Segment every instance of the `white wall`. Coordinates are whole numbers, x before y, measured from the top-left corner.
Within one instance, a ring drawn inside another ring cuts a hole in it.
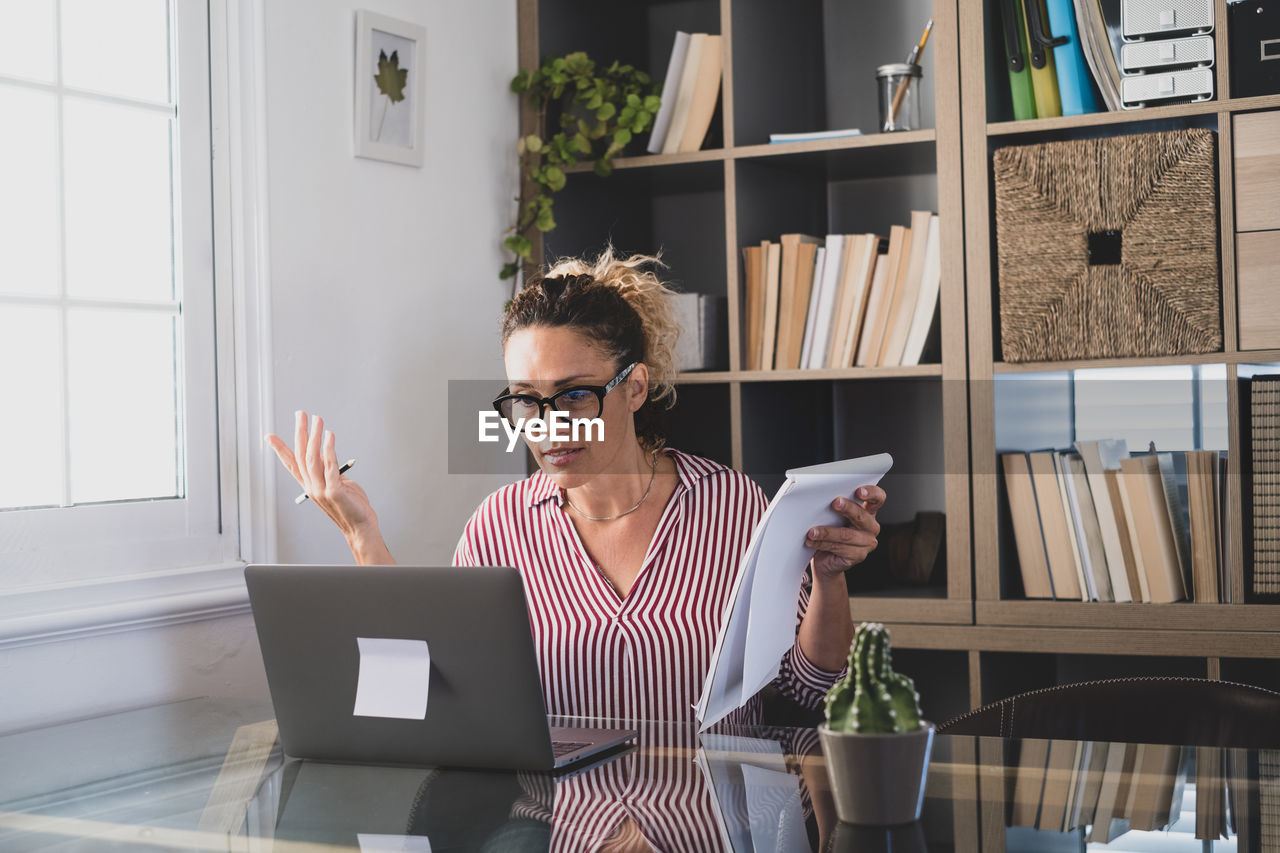
[[[447,475],[443,403],[448,378],[499,378],[502,372],[495,325],[507,288],[498,280],[500,235],[509,223],[516,175],[512,146],[517,130],[517,106],[506,86],[516,70],[516,8],[513,0],[266,0],[266,102],[270,216],[270,284],[277,429],[291,435],[293,410],[301,407],[324,414],[337,434],[339,454],[358,457],[357,477],[373,496],[389,543],[401,561],[447,562],[467,515],[502,479]],[[0,732],[203,695],[266,696],[265,682],[251,618],[245,613],[228,617],[0,649]],[[427,165],[420,169],[352,157],[354,10],[359,7],[422,24],[427,32]],[[284,562],[349,561],[342,538],[317,508],[292,503],[297,490],[286,474],[278,487],[279,555]],[[520,459],[511,459],[511,480],[522,470]],[[253,440],[243,451],[264,452]]]
[[[448,563],[465,519],[498,480],[448,476],[444,414],[448,379],[502,378],[496,320],[509,290],[498,278],[501,233],[510,225],[517,174],[513,146],[517,130],[517,104],[507,87],[517,68],[515,0],[270,0],[267,7],[269,183],[277,431],[291,436],[295,409],[321,413],[336,434],[338,457],[358,459],[352,476],[369,492],[390,548],[400,562]],[[426,162],[422,169],[352,157],[353,24],[357,7],[422,24],[427,30]],[[286,474],[278,482],[279,559],[285,562],[350,561],[345,542],[321,511],[311,505],[295,506],[296,485]],[[512,475],[523,469],[512,459]]]

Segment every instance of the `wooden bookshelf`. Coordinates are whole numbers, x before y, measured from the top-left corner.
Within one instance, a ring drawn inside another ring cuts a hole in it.
[[[576,0],[520,0],[520,66],[532,67],[544,56],[582,48],[598,61],[628,61],[659,76],[664,72],[675,31],[719,33],[726,64],[720,99],[703,151],[649,156],[643,135],[617,160],[613,175],[600,180],[586,163],[572,169],[556,203],[557,228],[544,240],[544,258],[598,252],[610,241],[618,251],[663,252],[670,279],[682,289],[725,298],[725,353],[720,369],[682,374],[676,408],[665,418],[670,445],[714,458],[749,474],[771,495],[787,468],[888,450],[900,463],[883,484],[891,497],[880,519],[902,523],[921,510],[946,511],[946,582],[854,598],[857,618],[957,624],[972,623],[969,492],[964,476],[968,459],[962,190],[960,164],[959,64],[955,0],[919,0],[853,8],[809,0],[784,5],[765,0],[700,0],[679,4],[589,4]],[[912,208],[938,212],[943,263],[941,362],[916,366],[746,372],[743,368],[741,248],[788,233],[887,233],[892,224],[908,224]],[[875,66],[904,59],[931,15],[935,26],[923,58],[922,130],[879,134]],[[768,133],[824,130],[859,126],[864,136],[769,145]],[[914,400],[914,415],[889,403],[903,394]]]
[[[1244,589],[1239,449],[1246,436],[1239,421],[1238,377],[1243,366],[1280,361],[1280,350],[1240,350],[1237,331],[1232,117],[1241,112],[1280,109],[1280,96],[1232,98],[1229,92],[1226,0],[1216,0],[1215,100],[1205,102],[1022,121],[1009,120],[1003,60],[986,51],[1000,18],[995,0],[959,0],[963,157],[964,166],[965,257],[968,303],[970,428],[974,574],[974,626],[931,629],[905,625],[899,641],[950,649],[962,645],[978,653],[971,664],[974,703],[990,701],[1018,690],[1069,680],[1082,660],[1102,671],[1113,665],[1118,673],[1189,674],[1220,679],[1227,673],[1262,673],[1270,670],[1243,661],[1266,662],[1271,669],[1280,654],[1280,610],[1274,605],[1254,603],[1213,604],[1185,602],[1169,605],[1133,603],[1028,600],[1018,597],[1021,586],[1010,535],[1003,530],[998,452],[1007,449],[996,444],[1004,425],[994,389],[1001,376],[1014,379],[1079,370],[1225,364],[1229,479],[1226,496],[1232,521],[1227,531],[1230,584]],[[1184,128],[1210,128],[1217,134],[1220,277],[1224,346],[1221,352],[1146,358],[1088,359],[1008,364],[1000,359],[992,154],[1002,146]],[[1027,667],[1039,673],[1020,683],[1017,672]]]
[[[1250,365],[1280,362],[1280,350],[1241,350],[1237,330],[1232,150],[1232,117],[1243,112],[1280,109],[1280,96],[1230,98],[1225,0],[1217,0],[1216,99],[1208,102],[1016,122],[1002,112],[987,48],[996,0],[912,0],[899,4],[774,3],[769,0],[692,0],[688,3],[591,4],[578,0],[520,0],[520,65],[529,68],[543,56],[586,47],[593,58],[630,61],[661,75],[675,31],[720,33],[726,62],[721,98],[704,151],[647,156],[642,137],[606,180],[580,166],[556,201],[557,228],[540,249],[546,257],[596,252],[610,240],[619,251],[663,251],[672,278],[685,289],[726,299],[725,352],[719,369],[682,375],[677,408],[667,417],[672,445],[717,459],[749,473],[770,493],[786,468],[887,449],[918,479],[928,469],[937,475],[929,485],[887,481],[886,520],[903,520],[920,508],[946,511],[946,585],[858,594],[849,602],[853,617],[891,624],[895,647],[911,653],[920,692],[959,690],[965,707],[1089,672],[1263,676],[1280,656],[1280,611],[1267,604],[1120,604],[1005,599],[1019,570],[1010,548],[1002,545],[995,386],[997,378],[1090,369],[1225,364],[1227,431],[1232,452],[1242,440],[1236,379]],[[991,157],[1000,146],[1183,127],[1211,128],[1218,134],[1219,221],[1224,345],[1222,352],[1168,357],[1005,363],[999,357]],[[942,231],[942,362],[907,368],[745,371],[742,349],[741,248],[786,233],[884,233],[923,206],[939,212]],[[902,58],[931,14],[936,24],[924,57],[924,130],[878,135],[873,68]],[[1239,454],[1231,452],[1228,501],[1235,524],[1228,531],[1232,584],[1244,588]],[[768,133],[861,127],[866,136],[770,145]]]

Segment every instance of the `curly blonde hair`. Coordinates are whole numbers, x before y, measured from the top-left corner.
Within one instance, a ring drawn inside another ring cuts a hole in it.
[[[675,405],[676,391],[675,345],[680,332],[667,297],[674,292],[662,282],[653,269],[665,267],[659,257],[637,254],[620,259],[609,246],[594,259],[568,258],[555,261],[542,275],[532,278],[510,303],[502,319],[501,340],[503,347],[515,331],[534,326],[574,328],[607,352],[619,370],[632,362],[645,362],[649,373],[649,398],[635,414],[636,437],[646,449],[656,450],[666,442],[661,429],[661,413]]]

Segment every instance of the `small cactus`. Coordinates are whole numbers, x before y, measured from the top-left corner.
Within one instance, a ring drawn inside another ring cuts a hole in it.
[[[879,623],[862,623],[857,629],[850,651],[847,676],[830,688],[825,700],[827,724],[833,731],[851,733],[886,733],[915,731],[920,725],[919,697],[910,678],[893,671],[890,661],[888,631]]]

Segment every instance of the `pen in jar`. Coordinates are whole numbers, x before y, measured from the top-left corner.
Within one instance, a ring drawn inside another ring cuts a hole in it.
[[[355,463],[355,459],[350,459],[339,468],[339,473],[340,475],[345,473],[353,467]],[[295,504],[300,504],[309,499],[310,495],[304,492],[295,498]]]

